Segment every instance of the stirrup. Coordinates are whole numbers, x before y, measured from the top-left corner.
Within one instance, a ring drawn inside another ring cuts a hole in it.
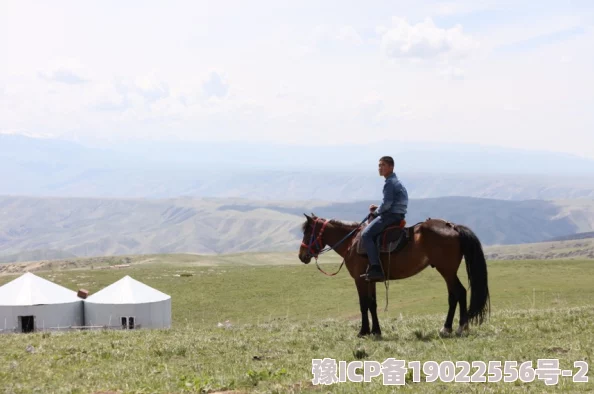
[[[385,281],[385,274],[381,271],[377,273],[377,276],[374,276],[370,278],[369,271],[370,266],[368,266],[368,268],[365,274],[360,275],[361,278],[365,278],[367,281],[376,282],[381,282]]]
[[[381,277],[374,277],[370,278],[367,274],[360,275],[368,282],[385,282],[385,276],[382,275]]]

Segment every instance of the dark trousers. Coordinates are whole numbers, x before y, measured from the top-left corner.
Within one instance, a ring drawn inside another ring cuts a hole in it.
[[[383,213],[366,226],[362,234],[362,243],[363,241],[369,260],[371,266],[379,266],[380,262],[377,244],[376,243],[377,238],[384,229],[392,225],[400,223],[401,220],[404,219],[404,215],[393,213]]]

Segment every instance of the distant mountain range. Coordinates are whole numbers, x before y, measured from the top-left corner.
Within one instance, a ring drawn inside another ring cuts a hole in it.
[[[0,262],[111,255],[165,253],[200,253],[204,254],[255,251],[295,251],[299,244],[302,213],[314,211],[321,216],[359,222],[366,213],[368,204],[380,202],[383,180],[376,172],[378,158],[388,153],[396,159],[396,172],[409,191],[410,202],[407,220],[410,224],[431,217],[440,217],[469,226],[475,230],[485,245],[539,242],[594,230],[594,161],[564,154],[523,151],[471,145],[422,144],[391,142],[331,147],[234,143],[139,142],[97,148],[69,141],[0,134]]]
[[[464,196],[508,200],[549,199],[594,199],[594,160],[556,153],[523,151],[470,145],[418,144],[391,142],[332,147],[253,144],[243,143],[137,142],[101,148],[88,147],[69,141],[0,134],[0,195],[118,198],[174,198],[182,196],[219,198],[241,198],[271,201],[288,200],[349,202],[381,198],[383,179],[375,174],[379,156],[390,154],[396,159],[396,172],[408,189],[410,198],[429,198],[449,196]]]
[[[557,237],[554,237],[549,240],[551,242],[560,241],[581,240],[586,239],[590,239],[594,238],[594,232],[585,232],[581,233],[573,234]]]
[[[60,258],[168,253],[189,253],[212,254],[239,252],[297,251],[302,236],[300,227],[304,220],[303,213],[313,212],[322,217],[359,222],[366,214],[371,200],[346,203],[273,201],[269,202],[237,199],[184,198],[168,199],[134,199],[31,197],[0,196],[0,262],[10,262]],[[477,233],[484,245],[538,242],[561,236],[594,230],[594,202],[589,200],[563,201],[509,201],[463,197],[445,197],[428,199],[411,199],[407,221],[411,225],[428,217],[441,218],[469,226]]]

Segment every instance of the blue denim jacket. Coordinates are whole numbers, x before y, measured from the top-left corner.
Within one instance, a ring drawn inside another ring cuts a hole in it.
[[[408,194],[406,189],[398,179],[395,173],[393,173],[386,178],[383,190],[383,200],[381,204],[374,213],[374,216],[378,216],[384,213],[395,213],[404,215],[407,213],[408,199]]]

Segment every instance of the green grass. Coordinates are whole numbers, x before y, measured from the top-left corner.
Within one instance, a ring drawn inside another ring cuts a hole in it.
[[[272,319],[279,318],[297,321],[330,317],[359,317],[358,295],[345,266],[336,277],[326,277],[317,270],[314,263],[307,265],[257,265],[262,261],[247,254],[189,260],[147,263],[116,270],[71,270],[36,273],[41,276],[74,290],[82,287],[94,293],[124,276],[129,275],[172,296],[173,324],[177,327],[188,326],[206,326],[227,320],[237,324],[254,324],[268,322]],[[579,261],[489,261],[489,279],[492,305],[495,310],[584,306],[594,301],[594,260]],[[447,312],[447,289],[442,277],[433,269],[428,268],[420,274],[408,279],[390,282],[388,311],[384,313],[386,293],[383,285],[378,285],[378,304],[383,318]],[[338,269],[340,261],[333,256],[325,257],[321,266],[326,272]],[[467,287],[465,268],[461,266],[459,274],[463,284]],[[0,276],[0,285],[7,282],[17,276]],[[193,275],[189,277],[177,276],[184,273]]]
[[[203,261],[189,259],[165,263],[158,261],[116,270],[86,270],[43,272],[38,274],[72,289],[83,287],[94,292],[127,274],[173,296],[173,329],[130,332],[102,331],[0,336],[0,392],[86,393],[103,390],[137,393],[199,392],[203,390],[234,390],[250,392],[293,392],[318,390],[311,383],[311,359],[328,357],[348,361],[356,359],[382,361],[389,357],[414,361],[533,360],[549,357],[561,359],[561,369],[573,369],[573,361],[586,359],[591,364],[594,342],[591,323],[594,319],[594,263],[590,261],[498,261],[489,263],[492,314],[487,323],[471,330],[467,337],[440,338],[437,332],[442,327],[447,309],[447,295],[444,281],[435,270],[429,269],[410,279],[390,282],[388,312],[383,311],[385,291],[379,286],[380,319],[384,335],[381,340],[356,338],[360,320],[357,294],[351,278],[345,269],[336,277],[325,277],[312,265],[259,265],[250,261],[250,254],[220,257],[216,265],[205,266]],[[515,390],[585,392],[594,390],[593,374],[589,371],[590,383],[572,383],[571,378],[561,377],[558,386],[548,387],[538,380],[531,383],[410,383],[402,390],[422,392],[506,392]],[[371,384],[344,383],[322,388],[324,392],[391,392],[377,377]],[[338,269],[338,259],[324,258],[323,269]],[[230,320],[231,328],[219,328],[216,323]],[[1,276],[0,285],[15,277]],[[36,348],[34,353],[26,352],[27,344]],[[466,286],[466,277],[460,269],[461,279]],[[190,272],[193,276],[175,276]]]
[[[594,307],[564,309],[552,311],[503,311],[493,314],[491,321],[479,329],[472,329],[467,337],[440,338],[437,333],[442,317],[430,315],[384,321],[384,336],[382,340],[354,338],[358,323],[332,319],[313,323],[303,322],[234,326],[228,329],[184,327],[166,331],[112,332],[91,332],[21,335],[9,335],[2,339],[3,353],[0,381],[6,392],[90,393],[94,390],[117,390],[133,393],[199,392],[203,390],[234,390],[261,392],[294,392],[315,390],[311,385],[311,359],[328,357],[349,362],[357,359],[380,361],[393,357],[411,361],[467,361],[514,360],[520,362],[532,359],[535,368],[537,358],[559,358],[562,369],[573,369],[574,360],[591,360],[594,347],[594,336],[591,331]],[[573,392],[594,390],[593,383],[573,383],[571,378],[561,378],[558,386],[546,387],[542,382],[473,384],[445,383],[409,383],[406,390],[422,392],[507,392],[519,389],[537,393],[562,389]],[[392,392],[376,378],[372,383],[359,384],[351,383],[338,384],[324,389],[339,392]],[[31,344],[36,350],[30,354],[24,349]]]

